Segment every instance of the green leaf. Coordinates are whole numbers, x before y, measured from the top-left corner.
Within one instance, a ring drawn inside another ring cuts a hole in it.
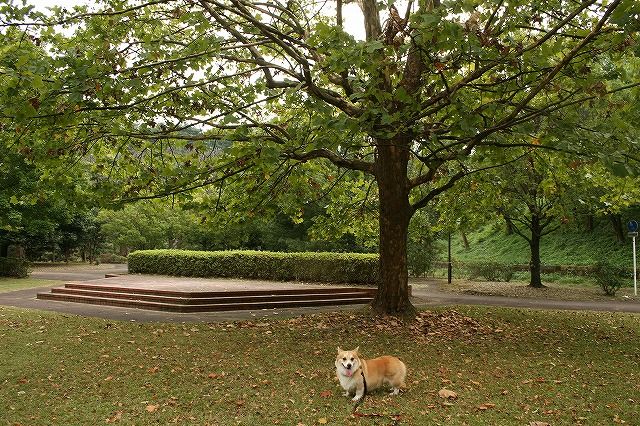
[[[32,84],[33,88],[38,89],[42,89],[43,87],[44,86],[42,77],[39,75],[34,75],[33,79],[32,80]]]

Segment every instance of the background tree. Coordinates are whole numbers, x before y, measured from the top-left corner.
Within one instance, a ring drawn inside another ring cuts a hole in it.
[[[556,177],[550,160],[538,152],[529,154],[521,161],[502,168],[496,176],[491,179],[489,184],[495,187],[498,195],[495,200],[497,209],[509,224],[514,232],[528,242],[530,250],[530,286],[536,288],[542,287],[540,250],[542,237],[558,229],[561,225],[560,216],[564,210],[566,201],[564,188],[567,183],[559,181]]]
[[[180,0],[161,2],[125,2],[103,1],[101,11],[66,13],[56,8],[54,16],[23,18],[24,10],[11,4],[2,8],[0,19],[6,23],[3,74],[12,76],[4,91],[13,93],[14,106],[3,111],[4,122],[37,150],[55,149],[62,156],[92,155],[97,189],[108,197],[132,198],[173,195],[213,185],[220,192],[234,178],[251,185],[258,179],[271,181],[270,188],[290,183],[308,161],[322,159],[339,167],[359,171],[373,177],[378,198],[379,240],[381,279],[374,306],[378,312],[396,313],[410,310],[407,281],[407,237],[410,219],[472,170],[466,163],[470,156],[480,168],[511,160],[510,149],[529,145],[537,130],[534,119],[560,114],[564,108],[604,97],[607,93],[639,84],[634,74],[624,86],[607,85],[611,77],[599,71],[601,62],[619,63],[632,49],[640,6],[634,0],[617,0],[604,4],[591,0],[578,3],[572,1],[506,2],[410,1],[401,14],[392,3],[383,16],[375,0],[361,0],[366,40],[358,40],[343,30],[342,23],[313,2],[257,3],[241,0]],[[28,60],[41,43],[40,54],[52,58],[46,71],[34,67]],[[54,32],[54,25],[77,25],[73,37]],[[234,141],[222,154],[206,140]],[[607,151],[614,161],[627,147],[616,146]],[[184,133],[193,127],[204,131],[202,137]],[[36,137],[42,131],[51,138]]]

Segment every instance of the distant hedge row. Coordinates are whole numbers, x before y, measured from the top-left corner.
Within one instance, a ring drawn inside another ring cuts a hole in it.
[[[0,276],[23,278],[27,277],[29,273],[29,262],[24,259],[20,258],[4,257],[0,257]]]
[[[303,281],[337,283],[374,284],[378,279],[378,254],[313,252],[292,253],[257,251],[214,251],[156,250],[141,250],[128,254],[128,268],[130,273],[140,273],[197,277],[226,277],[288,281]]]

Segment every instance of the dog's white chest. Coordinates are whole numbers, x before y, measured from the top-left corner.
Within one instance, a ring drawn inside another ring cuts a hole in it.
[[[349,392],[355,390],[357,383],[355,376],[346,376],[342,374],[338,373],[338,376],[340,383],[344,390]]]

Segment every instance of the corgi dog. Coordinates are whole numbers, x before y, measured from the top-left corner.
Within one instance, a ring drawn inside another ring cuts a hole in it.
[[[338,347],[336,359],[335,363],[337,376],[342,387],[345,391],[344,396],[356,395],[351,400],[358,401],[364,396],[365,392],[370,392],[383,386],[388,385],[392,387],[391,395],[398,395],[400,387],[404,387],[404,382],[407,370],[405,364],[397,358],[392,356],[382,356],[374,359],[368,360],[359,357],[359,346],[353,350],[345,351]]]

